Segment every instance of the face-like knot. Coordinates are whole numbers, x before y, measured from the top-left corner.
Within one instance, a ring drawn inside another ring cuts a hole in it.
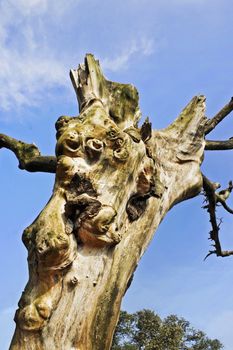
[[[72,157],[74,157],[78,155],[79,151],[82,141],[80,134],[74,128],[70,129],[69,129],[63,133],[59,139],[59,142],[57,142],[56,149],[56,156],[65,155]]]
[[[92,139],[88,139],[86,142],[86,146],[85,146],[88,157],[92,160],[99,158],[103,150],[103,142],[98,139],[94,138]]]

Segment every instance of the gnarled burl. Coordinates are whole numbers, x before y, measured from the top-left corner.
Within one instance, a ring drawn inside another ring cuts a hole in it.
[[[42,162],[47,171],[57,171],[53,194],[46,206],[35,220],[23,233],[23,241],[28,251],[29,280],[19,302],[19,307],[15,315],[16,329],[11,346],[11,350],[25,349],[102,350],[110,348],[112,336],[119,314],[120,303],[139,260],[152,238],[154,232],[166,213],[174,204],[197,195],[202,187],[202,178],[200,168],[204,150],[205,100],[203,96],[194,97],[176,120],[167,129],[152,132],[150,123],[147,119],[142,126],[138,126],[140,115],[137,90],[131,85],[111,82],[105,79],[98,63],[89,53],[77,70],[71,70],[71,79],[78,98],[80,113],[77,117],[61,116],[56,123],[56,159],[43,157],[36,150],[31,157],[24,143],[21,153],[17,153],[14,138],[11,145],[5,137],[5,146],[13,150],[21,162],[21,166],[31,171],[39,171]]]

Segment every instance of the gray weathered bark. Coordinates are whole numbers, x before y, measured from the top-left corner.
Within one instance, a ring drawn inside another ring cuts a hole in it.
[[[106,80],[101,72],[98,61],[91,55],[87,55],[84,64],[71,71],[71,77],[77,96],[81,114],[77,117],[60,117],[56,124],[57,134],[56,159],[48,157],[43,160],[37,150],[27,153],[27,146],[23,147],[24,153],[17,153],[18,145],[15,139],[13,147],[10,139],[4,139],[4,135],[0,135],[0,145],[10,148],[21,161],[21,167],[29,167],[28,171],[57,171],[53,194],[48,203],[37,218],[23,233],[23,241],[28,250],[29,280],[20,300],[18,309],[15,316],[16,328],[10,349],[15,350],[57,349],[102,350],[110,348],[113,332],[118,319],[121,301],[140,258],[150,242],[155,231],[169,209],[177,203],[199,194],[202,187],[202,176],[200,170],[205,144],[205,98],[201,96],[194,97],[176,120],[167,129],[151,131],[151,126],[148,119],[140,129],[138,122],[140,115],[138,104],[138,93],[132,85],[114,83]]]

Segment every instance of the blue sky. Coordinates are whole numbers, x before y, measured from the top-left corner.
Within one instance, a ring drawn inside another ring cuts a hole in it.
[[[194,95],[201,93],[207,96],[207,116],[213,116],[232,96],[233,48],[232,2],[228,0],[127,0],[123,1],[71,0],[5,0],[0,2],[0,131],[28,142],[35,142],[44,154],[54,154],[55,140],[54,122],[61,115],[76,115],[78,110],[76,99],[69,77],[69,69],[77,67],[87,52],[94,53],[100,60],[106,76],[112,80],[133,84],[138,88],[143,119],[148,114],[155,128],[161,128],[168,125]],[[198,197],[174,207],[161,224],[148,250],[143,257],[135,274],[134,280],[123,302],[123,307],[129,311],[135,311],[144,308],[152,308],[162,316],[175,313],[188,319],[194,326],[203,330],[211,337],[217,337],[224,343],[226,350],[232,350],[233,338],[232,328],[233,314],[232,282],[233,278],[233,258],[223,259],[212,257],[202,262],[209,248],[208,234],[209,228],[208,217],[201,208],[202,198]],[[1,281],[0,310],[0,349],[7,350],[14,326],[13,314],[27,279],[26,251],[21,241],[22,230],[35,218],[50,196],[55,176],[48,174],[30,174],[17,168],[17,160],[6,150],[0,150],[1,220],[1,243],[0,266]],[[212,180],[221,182],[224,187],[233,176],[232,151],[207,153],[202,169]],[[221,232],[224,249],[233,249],[233,218],[226,216],[220,209],[219,216],[225,217]],[[211,134],[211,138],[225,139],[233,136],[233,122],[230,116]]]

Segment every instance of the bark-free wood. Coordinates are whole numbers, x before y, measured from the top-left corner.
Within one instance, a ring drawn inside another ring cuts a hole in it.
[[[28,250],[29,281],[21,298],[15,318],[16,328],[10,350],[33,350],[37,349],[54,350],[106,350],[110,348],[113,332],[118,319],[121,301],[140,258],[150,242],[156,229],[170,208],[177,203],[197,195],[202,187],[202,178],[200,168],[204,152],[205,100],[203,96],[194,97],[176,120],[166,130],[152,131],[148,120],[140,129],[137,124],[140,117],[137,91],[132,85],[115,83],[106,80],[101,72],[98,61],[91,55],[87,55],[84,64],[71,71],[71,78],[79,101],[80,113],[78,117],[62,117],[56,122],[57,134],[56,154],[57,158],[56,180],[52,197],[35,221],[24,231],[23,240]]]

